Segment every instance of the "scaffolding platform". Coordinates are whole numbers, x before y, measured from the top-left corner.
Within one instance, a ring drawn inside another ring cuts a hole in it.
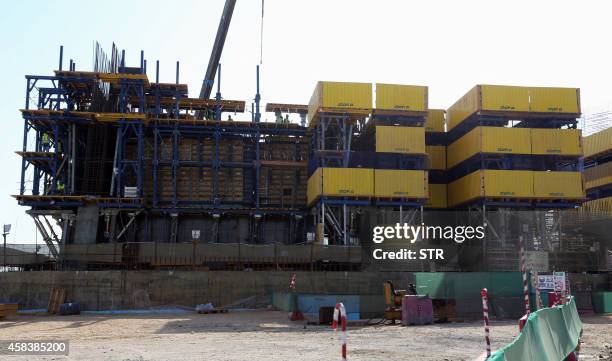
[[[378,206],[397,206],[414,207],[418,207],[422,206],[426,203],[427,199],[423,198],[398,197],[375,197],[373,200],[373,205]]]
[[[481,207],[483,206],[495,208],[514,208],[523,209],[546,208],[575,208],[580,206],[580,204],[586,199],[560,199],[538,198],[514,198],[492,197],[479,197],[463,202],[464,203],[448,208],[457,209],[467,209],[473,207]]]
[[[396,110],[374,109],[372,111],[371,118],[368,122],[368,124],[373,126],[380,125],[384,126],[389,125],[409,126],[416,127],[423,127],[426,121],[427,111],[416,111]]]
[[[322,118],[333,118],[337,120],[341,120],[353,123],[359,120],[362,120],[368,117],[371,113],[372,109],[352,108],[340,108],[322,107],[315,110],[308,122],[308,127],[311,129],[315,128]]]
[[[243,113],[245,110],[245,101],[233,100],[228,100],[202,99],[196,98],[180,97],[178,100],[178,110],[185,110],[195,111],[202,110],[214,110],[218,106],[220,107],[221,111],[226,112]],[[175,109],[177,101],[174,97],[165,96],[157,99],[155,95],[146,95],[145,99],[146,105],[151,108],[155,107],[158,103],[161,108]],[[130,97],[130,104],[137,107],[141,101],[136,97]]]
[[[50,163],[56,160],[56,152],[37,152],[27,151],[29,152],[16,151],[15,153],[20,156],[29,163],[37,167],[50,171],[52,167]],[[57,155],[57,160],[62,161],[63,159],[63,155]]]
[[[89,79],[100,80],[119,87],[121,80],[136,81],[142,81],[145,88],[149,88],[150,86],[149,80],[147,74],[119,73],[111,73],[87,71],[73,71],[55,70],[54,72],[57,77],[64,78],[69,82],[69,79]]]
[[[265,109],[266,112],[276,112],[287,113],[304,114],[308,114],[308,105],[296,104],[271,103],[267,103]]]
[[[39,109],[35,110],[25,109],[20,109],[25,119],[31,120],[40,124],[50,124],[50,121],[60,121],[91,122],[95,121],[109,123],[115,123],[120,121],[133,120],[146,120],[147,118],[146,114],[142,113],[121,113],[99,112],[70,111],[66,110],[59,110]]]
[[[569,128],[576,128],[577,124],[577,119],[581,114],[567,113],[547,113],[492,111],[480,111],[469,117],[448,131],[447,134],[449,144],[455,141],[474,128],[480,126],[492,126],[503,127],[512,123],[512,127],[533,128],[542,128],[557,129],[565,126]]]
[[[11,195],[21,204],[27,205],[36,204],[42,204],[44,203],[53,205],[58,204],[66,205],[69,204],[75,205],[86,204],[96,204],[117,205],[121,204],[126,205],[132,205],[136,206],[142,205],[142,198],[137,198],[121,197],[123,198],[111,197],[82,196],[76,195]]]

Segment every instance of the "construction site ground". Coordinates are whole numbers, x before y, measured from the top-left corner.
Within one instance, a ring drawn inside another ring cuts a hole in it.
[[[300,322],[290,322],[285,312],[264,310],[231,312],[222,314],[167,314],[58,316],[42,315],[19,315],[0,322],[0,340],[45,340],[54,339],[70,341],[70,356],[13,356],[2,359],[11,360],[231,360],[340,360],[340,338],[327,326],[315,326]],[[348,360],[474,360],[484,349],[484,333],[482,321],[475,321],[404,327],[398,325],[348,326]],[[612,360],[612,316],[583,316],[584,330],[581,360]],[[491,334],[493,350],[510,342],[518,333],[517,321],[512,320],[492,321]]]

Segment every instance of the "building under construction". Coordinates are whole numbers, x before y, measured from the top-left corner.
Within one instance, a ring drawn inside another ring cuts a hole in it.
[[[574,270],[606,268],[606,261],[589,259],[596,238],[570,234],[576,218],[561,216],[576,209],[586,198],[582,178],[582,139],[576,127],[580,106],[578,89],[478,85],[446,111],[429,109],[427,86],[355,83],[318,82],[309,104],[267,104],[266,111],[276,113],[276,122],[261,122],[258,76],[250,122],[230,119],[247,108],[245,101],[222,99],[219,68],[215,98],[209,99],[213,82],[205,82],[200,97],[190,98],[187,85],[180,82],[180,66],[177,62],[175,82],[164,83],[159,80],[159,63],[155,63],[155,75],[149,75],[143,51],[138,66],[125,65],[125,52],[113,47],[109,56],[96,45],[93,70],[81,71],[71,59],[65,70],[62,52],[54,75],[26,75],[26,101],[21,111],[24,122],[20,194],[15,196],[20,204],[27,207],[50,251],[44,261],[69,267],[146,267],[185,266],[212,269],[240,268],[359,269],[370,264],[371,227],[378,224],[411,223],[488,223],[492,231],[487,246],[466,245],[465,255],[473,260],[473,250],[478,250],[479,269],[513,269],[518,236],[526,237],[531,251],[556,252],[556,269],[566,269],[565,260],[572,260]],[[466,270],[459,251],[454,261],[439,265],[415,265],[419,269]],[[512,229],[519,211],[535,212],[523,218],[520,229]],[[299,113],[301,124],[288,122],[285,113]]]

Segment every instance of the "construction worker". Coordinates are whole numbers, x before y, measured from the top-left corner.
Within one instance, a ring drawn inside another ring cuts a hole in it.
[[[47,132],[44,132],[42,136],[42,151],[44,152],[48,152],[50,148],[50,138]]]
[[[233,121],[232,117],[230,116],[232,115],[228,115],[228,121]]]
[[[289,114],[286,114],[284,120],[284,122],[282,123],[289,124],[290,122],[288,115]]]
[[[64,184],[62,180],[58,180],[56,186],[57,192],[61,194],[64,193]]]
[[[277,112],[276,119],[276,123],[281,124],[279,123],[283,123],[283,121],[282,114],[279,112],[278,114]]]

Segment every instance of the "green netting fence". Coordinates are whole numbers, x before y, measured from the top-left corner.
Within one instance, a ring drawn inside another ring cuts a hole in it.
[[[531,313],[524,328],[514,341],[492,354],[489,361],[562,361],[577,347],[582,327],[582,323],[579,317],[573,297],[568,303],[562,306],[542,309]]]

